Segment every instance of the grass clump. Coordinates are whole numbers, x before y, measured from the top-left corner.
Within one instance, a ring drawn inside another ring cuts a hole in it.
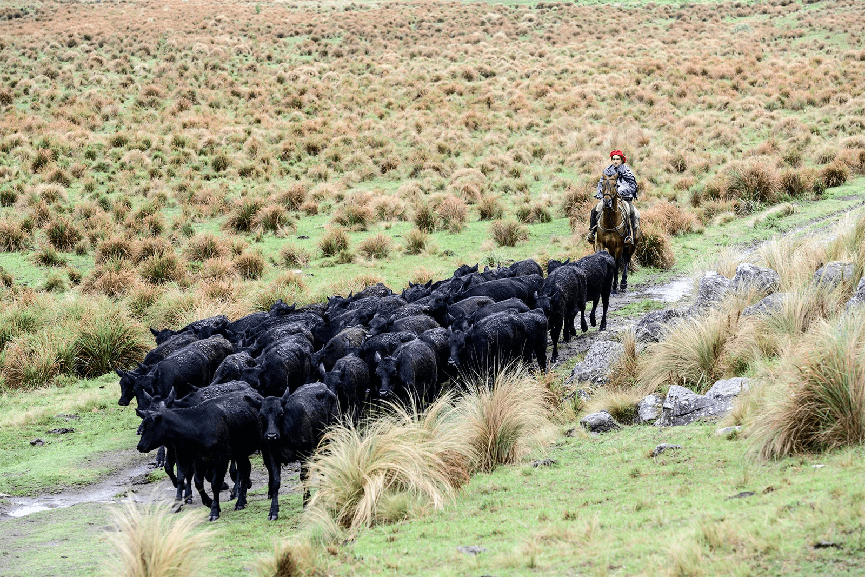
[[[380,233],[363,240],[358,246],[358,252],[369,258],[382,259],[387,258],[392,250],[392,242],[390,237]]]
[[[525,241],[529,238],[528,230],[522,225],[516,221],[502,220],[493,222],[490,226],[490,232],[493,239],[499,247],[515,247],[518,242]]]
[[[409,231],[405,236],[404,247],[406,254],[413,255],[421,254],[426,248],[429,241],[429,237],[427,233],[417,227]]]
[[[195,261],[205,261],[212,258],[221,257],[225,256],[230,251],[227,243],[211,233],[203,233],[192,237],[188,240],[185,252],[188,259]]]
[[[414,223],[418,230],[428,234],[435,233],[437,221],[437,215],[431,206],[426,203],[422,203],[417,206],[413,220]]]
[[[349,247],[349,238],[347,232],[341,228],[332,228],[323,235],[319,242],[319,247],[323,256],[327,257],[334,256],[343,251],[347,251]]]
[[[225,228],[239,232],[250,232],[256,223],[256,217],[263,206],[260,201],[253,199],[244,199],[236,204],[225,224]]]
[[[115,577],[189,577],[201,575],[207,564],[211,532],[195,530],[200,523],[197,514],[174,515],[169,504],[139,505],[131,502],[114,511],[114,520],[117,531],[109,538],[114,547],[114,557],[106,564],[103,575]]]
[[[234,258],[234,265],[239,275],[246,280],[255,280],[260,278],[264,272],[265,266],[265,260],[262,254],[258,252],[245,252]]]
[[[73,248],[83,237],[82,233],[74,224],[71,220],[66,217],[59,217],[53,219],[46,228],[45,231],[47,237],[52,246],[62,251],[67,251]]]
[[[650,222],[644,222],[642,228],[643,240],[637,244],[635,254],[636,262],[643,266],[664,269],[670,269],[676,262],[675,256],[667,233],[657,225]]]
[[[175,253],[168,253],[166,254],[156,254],[149,257],[140,264],[139,271],[141,277],[148,282],[152,284],[164,284],[170,282],[181,283],[185,277],[185,263]]]
[[[141,325],[133,321],[119,309],[109,307],[108,310],[98,310],[84,317],[78,325],[76,337],[73,344],[75,354],[74,373],[83,378],[93,378],[109,372],[116,368],[129,368],[143,359],[148,350],[152,348],[151,340]]]
[[[296,267],[303,267],[309,264],[311,256],[307,250],[294,244],[286,243],[280,250],[280,258],[284,265]]]
[[[21,222],[15,222],[7,217],[0,221],[0,249],[6,252],[14,252],[26,248],[29,235],[23,226]]]
[[[768,411],[754,427],[754,447],[762,458],[779,458],[797,453],[814,452],[845,446],[860,445],[865,441],[865,326],[857,316],[850,314],[835,322],[823,321],[810,338],[805,339],[796,350],[787,355],[778,371],[781,381],[776,392],[778,399],[768,403]]]

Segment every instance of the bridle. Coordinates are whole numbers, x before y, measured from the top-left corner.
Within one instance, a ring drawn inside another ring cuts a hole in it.
[[[604,213],[608,208],[612,210],[613,201],[619,198],[618,192],[616,184],[617,178],[604,175],[602,187],[602,197],[604,205]],[[626,224],[624,210],[617,204],[615,205],[619,208],[618,212],[621,220],[615,228],[606,228],[601,224],[602,220],[600,217],[598,220],[598,228],[606,232],[617,232],[624,237],[625,225]]]

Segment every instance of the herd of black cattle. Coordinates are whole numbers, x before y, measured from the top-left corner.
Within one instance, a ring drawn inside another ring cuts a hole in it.
[[[191,502],[192,479],[213,521],[220,515],[219,494],[230,466],[236,509],[245,508],[251,468],[250,456],[260,449],[268,474],[269,519],[277,520],[281,465],[301,460],[301,479],[305,479],[305,460],[314,451],[327,428],[341,419],[357,419],[375,404],[386,400],[424,407],[456,376],[489,374],[490,370],[514,361],[535,362],[545,372],[548,332],[553,343],[551,362],[556,362],[560,333],[567,342],[575,333],[575,316],[580,312],[582,332],[589,329],[584,315],[587,302],[593,302],[590,318],[593,327],[599,299],[603,308],[599,330],[604,330],[616,263],[605,250],[574,262],[549,261],[547,278],[533,259],[479,272],[478,267],[460,266],[451,278],[434,283],[412,284],[399,295],[380,283],[355,294],[301,307],[277,302],[266,312],[255,312],[233,322],[223,315],[195,321],[179,331],[153,331],[157,345],[133,371],[119,371],[121,394],[119,404],[126,407],[135,396],[141,418],[139,452],[159,450],[157,460],[175,484],[177,502]],[[204,489],[204,479],[211,481],[212,500]]]

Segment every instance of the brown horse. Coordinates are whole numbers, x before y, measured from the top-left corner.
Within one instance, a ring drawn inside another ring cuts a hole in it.
[[[627,236],[629,225],[626,203],[620,201],[617,186],[617,175],[602,175],[603,209],[599,215],[598,225],[594,247],[596,252],[605,248],[615,260],[616,268],[612,288],[612,293],[617,293],[617,284],[624,293],[627,287],[627,277],[629,264],[637,244],[642,237],[639,230],[632,231],[634,244],[625,244],[624,240]],[[621,268],[621,284],[618,283],[618,277]]]

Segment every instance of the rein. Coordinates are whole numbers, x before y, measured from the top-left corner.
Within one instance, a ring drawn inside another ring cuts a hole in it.
[[[621,220],[615,228],[607,228],[602,225],[603,218],[598,218],[598,228],[606,232],[617,232],[620,236],[624,237],[625,227],[626,222],[625,220],[626,216],[623,207],[617,203],[618,212]],[[605,191],[602,197],[609,197],[613,200],[614,195]],[[608,209],[605,206],[602,212],[606,213]]]

